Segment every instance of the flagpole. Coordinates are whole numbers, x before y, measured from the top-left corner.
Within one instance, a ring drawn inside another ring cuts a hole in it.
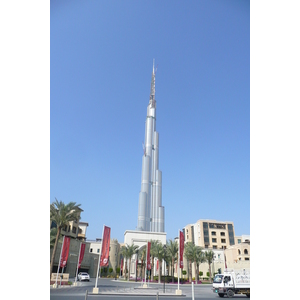
[[[178,260],[177,265],[178,285],[178,291],[179,289],[179,283],[180,281],[179,276],[179,272],[181,268],[180,267],[180,230],[177,232],[179,233],[178,238],[179,236],[178,243]]]
[[[101,244],[99,257],[97,271],[95,286],[94,290],[97,291],[98,294],[97,288],[98,278],[99,273],[100,261],[102,252],[103,238],[105,223],[103,226],[102,238],[102,242]]]
[[[62,269],[62,273],[60,281],[60,287],[61,285],[62,279],[64,270],[64,266]]]
[[[60,256],[58,266],[56,279],[56,283],[55,284],[57,288],[57,280],[59,272],[60,265],[62,252],[64,243],[65,236],[63,236],[63,242],[62,243]]]
[[[80,257],[81,249],[82,241],[80,244],[78,258],[77,266],[76,271],[75,284],[77,282],[78,270],[79,261]]]

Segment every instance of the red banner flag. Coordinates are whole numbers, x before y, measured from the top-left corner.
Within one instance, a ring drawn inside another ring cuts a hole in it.
[[[111,228],[109,227],[104,226],[103,239],[102,244],[102,248],[100,262],[100,266],[103,267],[108,266],[110,242],[110,234]]]
[[[180,231],[180,235],[179,242],[180,251],[178,252],[180,252],[179,265],[180,268],[183,268],[183,260],[184,244],[184,237],[183,232]]]
[[[156,270],[160,269],[159,268],[159,260],[157,260],[157,263]]]
[[[83,244],[82,242],[79,255],[78,265],[78,269],[81,267],[81,263],[83,259],[84,255],[85,249],[86,244]]]
[[[64,268],[66,265],[68,257],[70,244],[70,237],[65,236],[64,239],[63,246],[62,250],[61,255],[60,267]]]
[[[151,242],[148,242],[147,247],[147,270],[151,270],[151,265],[150,256]]]

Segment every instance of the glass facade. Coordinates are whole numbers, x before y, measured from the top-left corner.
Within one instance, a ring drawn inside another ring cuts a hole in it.
[[[235,244],[234,237],[233,227],[232,224],[227,224],[228,230],[229,239],[229,243],[230,245],[234,245]]]
[[[191,228],[192,240],[193,244],[195,244],[194,237],[194,226],[191,226]]]
[[[208,224],[207,222],[203,222],[203,228],[204,238],[204,242],[205,244],[209,244],[209,235]]]

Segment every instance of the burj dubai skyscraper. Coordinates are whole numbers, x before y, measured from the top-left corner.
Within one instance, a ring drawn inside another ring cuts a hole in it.
[[[153,63],[153,67],[149,103],[147,109],[147,115],[145,123],[145,132],[144,153],[142,159],[141,189],[139,194],[138,217],[138,221],[137,230],[155,232],[164,232],[165,228],[164,223],[165,215],[164,208],[162,205],[162,173],[159,169],[159,135],[156,129],[156,111],[155,88],[155,79],[154,60]]]

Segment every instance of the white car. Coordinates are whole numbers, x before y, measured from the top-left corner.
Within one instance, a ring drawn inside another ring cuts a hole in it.
[[[90,281],[90,277],[88,273],[84,272],[80,272],[78,275],[78,279],[79,281],[83,281],[87,280],[85,281]]]

